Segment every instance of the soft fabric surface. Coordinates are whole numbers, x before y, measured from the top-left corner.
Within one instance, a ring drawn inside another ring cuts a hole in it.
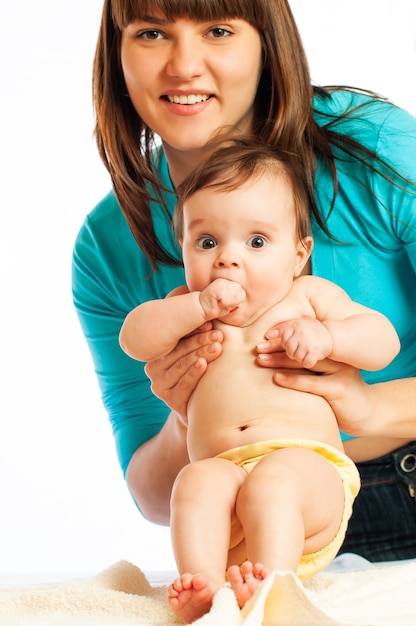
[[[416,562],[408,562],[394,566],[354,571],[320,573],[303,586],[292,573],[275,572],[265,580],[243,611],[239,610],[232,592],[226,585],[217,593],[211,612],[193,623],[200,626],[416,626]],[[39,587],[0,589],[0,626],[171,626],[182,623],[169,608],[166,600],[167,586],[151,586],[142,572],[132,564],[122,560],[95,577],[83,580]]]

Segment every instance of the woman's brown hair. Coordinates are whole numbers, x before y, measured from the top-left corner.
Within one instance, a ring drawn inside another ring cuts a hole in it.
[[[115,193],[133,235],[155,271],[160,264],[180,265],[180,260],[172,257],[163,247],[155,234],[150,207],[151,201],[158,200],[164,209],[163,191],[154,166],[154,134],[137,114],[129,98],[123,76],[120,54],[122,29],[135,20],[158,9],[169,19],[183,16],[202,21],[229,18],[244,19],[258,30],[264,49],[264,66],[254,104],[253,133],[263,142],[297,154],[306,178],[310,210],[321,227],[329,234],[314,197],[314,186],[317,154],[324,159],[332,171],[334,186],[333,203],[337,190],[337,173],[331,145],[335,145],[347,154],[365,163],[370,159],[373,164],[377,156],[353,140],[336,132],[333,119],[324,127],[319,127],[314,120],[312,101],[314,91],[327,98],[329,92],[312,87],[308,65],[299,33],[287,0],[105,0],[94,62],[93,83],[93,97],[96,116],[95,135],[100,155],[111,177]]]

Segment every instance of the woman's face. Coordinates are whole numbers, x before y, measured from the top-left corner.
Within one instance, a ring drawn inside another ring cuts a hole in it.
[[[244,20],[227,18],[223,21],[197,22],[185,17],[168,22],[160,12],[132,23],[122,31],[121,57],[124,76],[132,103],[143,122],[161,137],[166,151],[189,151],[201,149],[220,127],[237,127],[246,133],[252,129],[253,105],[262,69],[262,49],[260,36],[257,30]]]

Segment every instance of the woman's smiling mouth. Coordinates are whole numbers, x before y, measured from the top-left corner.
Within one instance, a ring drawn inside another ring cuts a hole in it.
[[[175,104],[188,105],[192,105],[198,103],[204,102],[210,98],[211,96],[207,94],[191,94],[187,95],[181,94],[183,95],[168,95],[164,97],[170,102]]]

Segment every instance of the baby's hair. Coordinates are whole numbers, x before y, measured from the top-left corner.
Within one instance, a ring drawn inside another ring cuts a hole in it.
[[[177,189],[178,199],[175,212],[174,225],[176,235],[180,241],[183,235],[183,208],[186,200],[200,190],[210,188],[226,191],[231,191],[237,189],[250,180],[266,175],[283,177],[291,189],[293,196],[293,203],[299,240],[303,241],[311,233],[310,224],[310,216],[306,180],[299,160],[295,155],[276,147],[268,145],[251,136],[234,138],[218,138],[207,145],[207,156],[188,176]]]

